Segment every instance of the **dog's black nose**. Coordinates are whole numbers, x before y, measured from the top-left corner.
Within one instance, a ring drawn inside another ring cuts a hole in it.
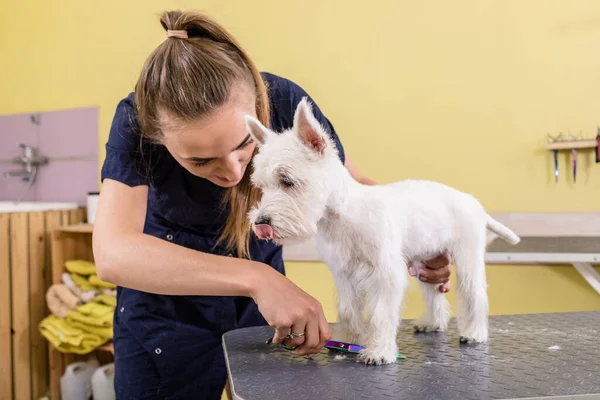
[[[270,225],[271,223],[271,219],[267,217],[263,216],[260,217],[259,216],[255,222],[255,225]]]

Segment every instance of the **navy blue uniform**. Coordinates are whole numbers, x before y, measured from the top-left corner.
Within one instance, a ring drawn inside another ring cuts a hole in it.
[[[144,398],[177,399],[220,399],[227,375],[220,337],[226,332],[240,328],[267,324],[253,300],[246,297],[182,296],[157,295],[118,286],[114,328],[115,362],[116,366],[115,387],[118,399],[129,400]],[[106,156],[100,178],[116,180],[129,186],[148,185],[149,191],[144,233],[202,252],[231,256],[224,249],[215,246],[226,219],[226,211],[221,211],[220,202],[225,190],[204,179],[194,176],[178,163],[163,146],[151,143],[140,137],[135,111],[134,97],[132,93],[118,104],[106,146]],[[306,92],[293,82],[271,74],[263,73],[263,78],[268,83],[271,108],[271,129],[280,131],[291,128],[296,107]],[[250,252],[253,260],[265,263],[285,274],[281,248],[267,241],[260,241],[252,234]],[[332,125],[313,102],[314,115],[328,131],[338,147],[340,158],[344,161],[344,151]]]

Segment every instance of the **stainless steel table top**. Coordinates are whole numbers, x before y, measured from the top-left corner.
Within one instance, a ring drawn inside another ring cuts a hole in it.
[[[391,365],[381,366],[367,366],[356,362],[356,356],[325,349],[311,359],[293,356],[279,346],[266,344],[265,340],[272,336],[273,330],[269,327],[259,327],[237,330],[224,334],[223,341],[234,397],[241,400],[376,399],[480,399],[571,398],[600,399],[600,311],[593,312],[490,316],[490,341],[486,344],[459,344],[459,337],[454,319],[447,333],[413,333],[411,321],[404,321],[398,336],[399,350],[408,358]]]

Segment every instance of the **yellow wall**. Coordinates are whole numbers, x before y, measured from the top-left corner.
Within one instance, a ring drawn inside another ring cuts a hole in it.
[[[309,91],[337,127],[347,151],[369,176],[383,183],[406,177],[435,179],[477,195],[491,212],[570,211],[599,211],[600,167],[595,165],[592,153],[581,153],[577,184],[571,182],[566,156],[561,159],[561,183],[553,183],[551,155],[542,150],[547,132],[582,132],[591,137],[600,123],[600,3],[591,1],[411,1],[383,0],[369,4],[355,0],[307,0],[300,2],[273,0],[207,0],[203,1],[111,0],[92,2],[65,0],[58,2],[12,0],[0,4],[0,114],[90,106],[100,107],[100,145],[101,156],[116,103],[131,90],[145,57],[165,37],[155,15],[167,8],[200,8],[213,14],[243,42],[261,68],[293,79]],[[492,314],[600,309],[600,299],[570,267],[492,266],[488,268]],[[331,277],[322,264],[289,263],[289,276],[323,301],[330,320],[335,318]],[[415,317],[423,307],[415,285],[407,300],[406,316]]]

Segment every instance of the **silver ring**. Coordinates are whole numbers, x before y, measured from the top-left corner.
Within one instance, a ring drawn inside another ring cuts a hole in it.
[[[297,333],[290,331],[289,335],[288,333],[288,338],[294,339],[296,338],[300,338],[305,336],[305,334],[304,332],[300,333]]]

